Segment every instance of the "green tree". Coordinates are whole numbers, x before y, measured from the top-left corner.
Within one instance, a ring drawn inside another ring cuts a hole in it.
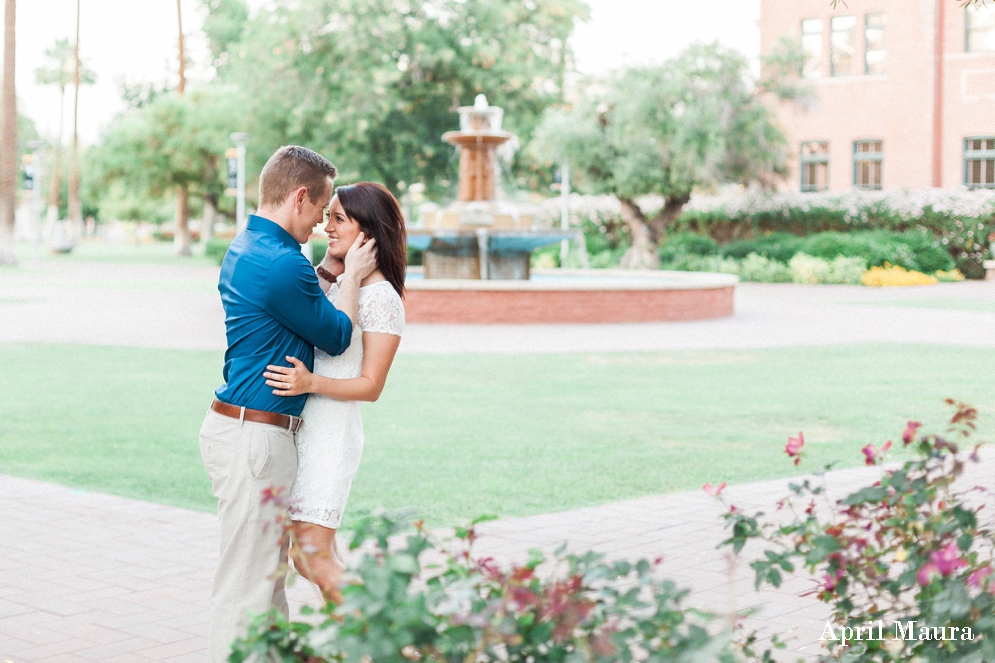
[[[712,187],[726,182],[772,184],[785,172],[786,140],[774,121],[773,111],[762,102],[760,89],[772,88],[752,81],[745,56],[717,45],[695,44],[661,66],[631,68],[617,73],[604,82],[591,86],[574,108],[549,110],[535,134],[532,147],[536,155],[553,163],[568,160],[581,188],[592,192],[613,194],[621,201],[622,215],[633,243],[622,264],[629,267],[657,267],[659,259],[654,249],[696,188]],[[637,204],[637,198],[651,194],[662,196],[664,203],[651,217]]]
[[[431,194],[440,195],[456,170],[452,149],[441,142],[440,134],[457,127],[456,106],[470,104],[478,93],[485,93],[493,104],[506,108],[506,128],[523,136],[532,132],[546,106],[561,100],[563,76],[571,64],[567,41],[576,21],[588,15],[583,0],[426,0],[399,3],[394,0],[278,0],[246,24],[239,44],[218,39],[221,80],[239,91],[249,112],[245,130],[251,134],[250,170],[256,172],[275,147],[288,143],[304,143],[329,155],[342,171],[343,180],[376,179],[399,192],[403,183],[424,182]],[[519,173],[528,171],[528,155],[522,155],[516,164]]]
[[[182,96],[174,92],[156,94],[149,101],[118,115],[105,132],[99,146],[89,159],[105,191],[109,205],[128,216],[145,212],[159,214],[159,206],[140,199],[145,198],[160,200],[181,188],[190,195],[208,199],[215,207],[223,187],[220,171],[220,156],[228,145],[228,133],[239,124],[238,104],[221,89],[213,88],[190,89]]]

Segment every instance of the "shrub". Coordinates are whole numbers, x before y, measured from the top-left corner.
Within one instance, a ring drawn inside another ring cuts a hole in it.
[[[688,230],[706,234],[725,242],[735,239],[745,239],[772,232],[787,232],[797,235],[809,235],[827,231],[846,232],[875,229],[895,232],[918,231],[939,241],[939,246],[952,256],[960,269],[972,278],[981,276],[981,264],[987,253],[985,238],[995,227],[995,192],[983,190],[966,191],[927,189],[913,192],[898,190],[885,192],[853,191],[842,193],[809,193],[787,192],[772,194],[757,192],[733,192],[716,196],[694,196],[675,225],[677,230]]]
[[[738,272],[740,279],[744,281],[771,283],[792,282],[792,274],[790,268],[783,263],[757,254],[752,252],[741,261]]]
[[[232,240],[218,237],[213,237],[205,244],[205,256],[214,258],[219,265],[221,264],[230,244]]]
[[[959,282],[965,280],[965,277],[957,268],[949,271],[937,271],[932,275],[940,282]]]
[[[661,245],[658,251],[662,263],[671,263],[685,256],[711,256],[718,255],[719,251],[718,243],[710,237],[690,232],[685,232],[672,235]]]
[[[834,284],[839,284],[860,285],[866,268],[866,263],[864,259],[859,257],[847,257],[839,256],[830,262],[830,267],[828,279],[825,283]]]
[[[691,271],[714,272],[734,274],[738,274],[740,270],[740,265],[736,260],[726,259],[716,255],[708,256],[702,256],[686,254],[680,254],[669,264],[661,265],[662,268],[683,271]]]
[[[751,253],[755,253],[761,256],[782,262],[786,264],[800,249],[804,239],[787,233],[773,233],[766,235],[762,235],[750,240],[743,240],[730,243],[723,247],[722,256],[738,259],[743,259]]]
[[[919,661],[923,663],[995,661],[995,588],[992,557],[995,550],[995,533],[982,525],[978,515],[988,497],[969,501],[954,487],[967,462],[978,462],[977,447],[969,455],[961,452],[976,430],[977,409],[948,400],[955,410],[945,434],[920,434],[921,422],[910,420],[901,436],[902,444],[916,455],[899,468],[886,470],[879,480],[829,505],[825,492],[825,471],[816,473],[823,481],[804,480],[789,485],[790,495],[778,503],[779,521],[764,517],[763,512],[750,514],[731,506],[725,516],[733,534],[723,544],[739,554],[750,539],[768,545],[762,557],[752,562],[756,585],[780,586],[783,574],[802,568],[817,582],[814,595],[832,608],[832,621],[823,633],[828,651],[819,661],[841,660],[855,663]],[[890,440],[878,448],[870,443],[861,450],[867,465],[882,465],[893,444]],[[785,451],[798,465],[804,453],[804,435],[789,439]],[[895,624],[902,624],[912,637],[901,637]],[[858,628],[866,633],[870,624],[876,625],[869,637],[860,638]],[[705,490],[721,499],[720,490],[706,484]],[[934,636],[922,638],[921,626]]]
[[[790,261],[789,266],[793,282],[803,284],[821,284],[826,283],[830,273],[830,266],[829,262],[821,258],[814,257],[804,253],[798,253]]]
[[[474,526],[456,529],[458,540],[441,547],[421,526],[409,533],[406,521],[382,516],[361,521],[350,548],[366,551],[351,569],[357,581],[342,588],[343,604],[326,604],[317,623],[291,623],[276,613],[254,620],[246,637],[235,642],[231,662],[258,661],[309,663],[374,661],[378,663],[441,662],[452,663],[541,663],[546,662],[605,663],[630,660],[734,663],[735,659],[727,632],[708,633],[709,617],[681,605],[688,593],[669,581],[659,579],[657,563],[647,561],[607,563],[598,554],[564,555],[561,549],[551,563],[555,568],[536,570],[546,559],[536,550],[526,564],[500,568],[493,559],[473,557],[471,546],[476,537]]]

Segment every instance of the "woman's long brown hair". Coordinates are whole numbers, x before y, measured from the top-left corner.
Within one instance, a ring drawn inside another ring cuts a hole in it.
[[[403,215],[397,200],[383,185],[370,182],[361,182],[355,184],[342,186],[336,189],[336,194],[346,214],[357,222],[362,232],[376,241],[378,267],[400,296],[403,297],[407,258],[406,233]]]

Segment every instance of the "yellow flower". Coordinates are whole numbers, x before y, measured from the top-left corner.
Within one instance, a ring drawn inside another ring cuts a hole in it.
[[[887,264],[882,267],[873,267],[863,273],[862,279],[863,285],[880,287],[889,286],[902,286],[934,284],[938,282],[938,278],[920,272],[907,270],[900,266]]]
[[[904,561],[907,557],[907,553],[904,548],[900,548],[895,554],[895,561],[900,562]]]

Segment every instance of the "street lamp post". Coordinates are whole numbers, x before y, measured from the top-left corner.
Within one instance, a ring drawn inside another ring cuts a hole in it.
[[[241,232],[245,227],[247,223],[245,189],[246,191],[246,145],[249,139],[249,134],[242,132],[235,132],[229,135],[231,139],[236,145],[237,172],[236,179],[236,233]]]
[[[570,192],[570,173],[569,162],[564,161],[561,167],[561,229],[565,231],[569,230],[570,216],[569,200]],[[560,256],[560,263],[561,269],[565,264],[569,249],[569,239],[561,239]]]
[[[42,236],[41,215],[41,195],[42,163],[39,152],[45,144],[42,140],[34,140],[27,143],[30,154],[25,155],[25,188],[29,188],[32,192],[32,203],[33,241],[35,257],[40,257]],[[30,172],[30,179],[27,177]]]

